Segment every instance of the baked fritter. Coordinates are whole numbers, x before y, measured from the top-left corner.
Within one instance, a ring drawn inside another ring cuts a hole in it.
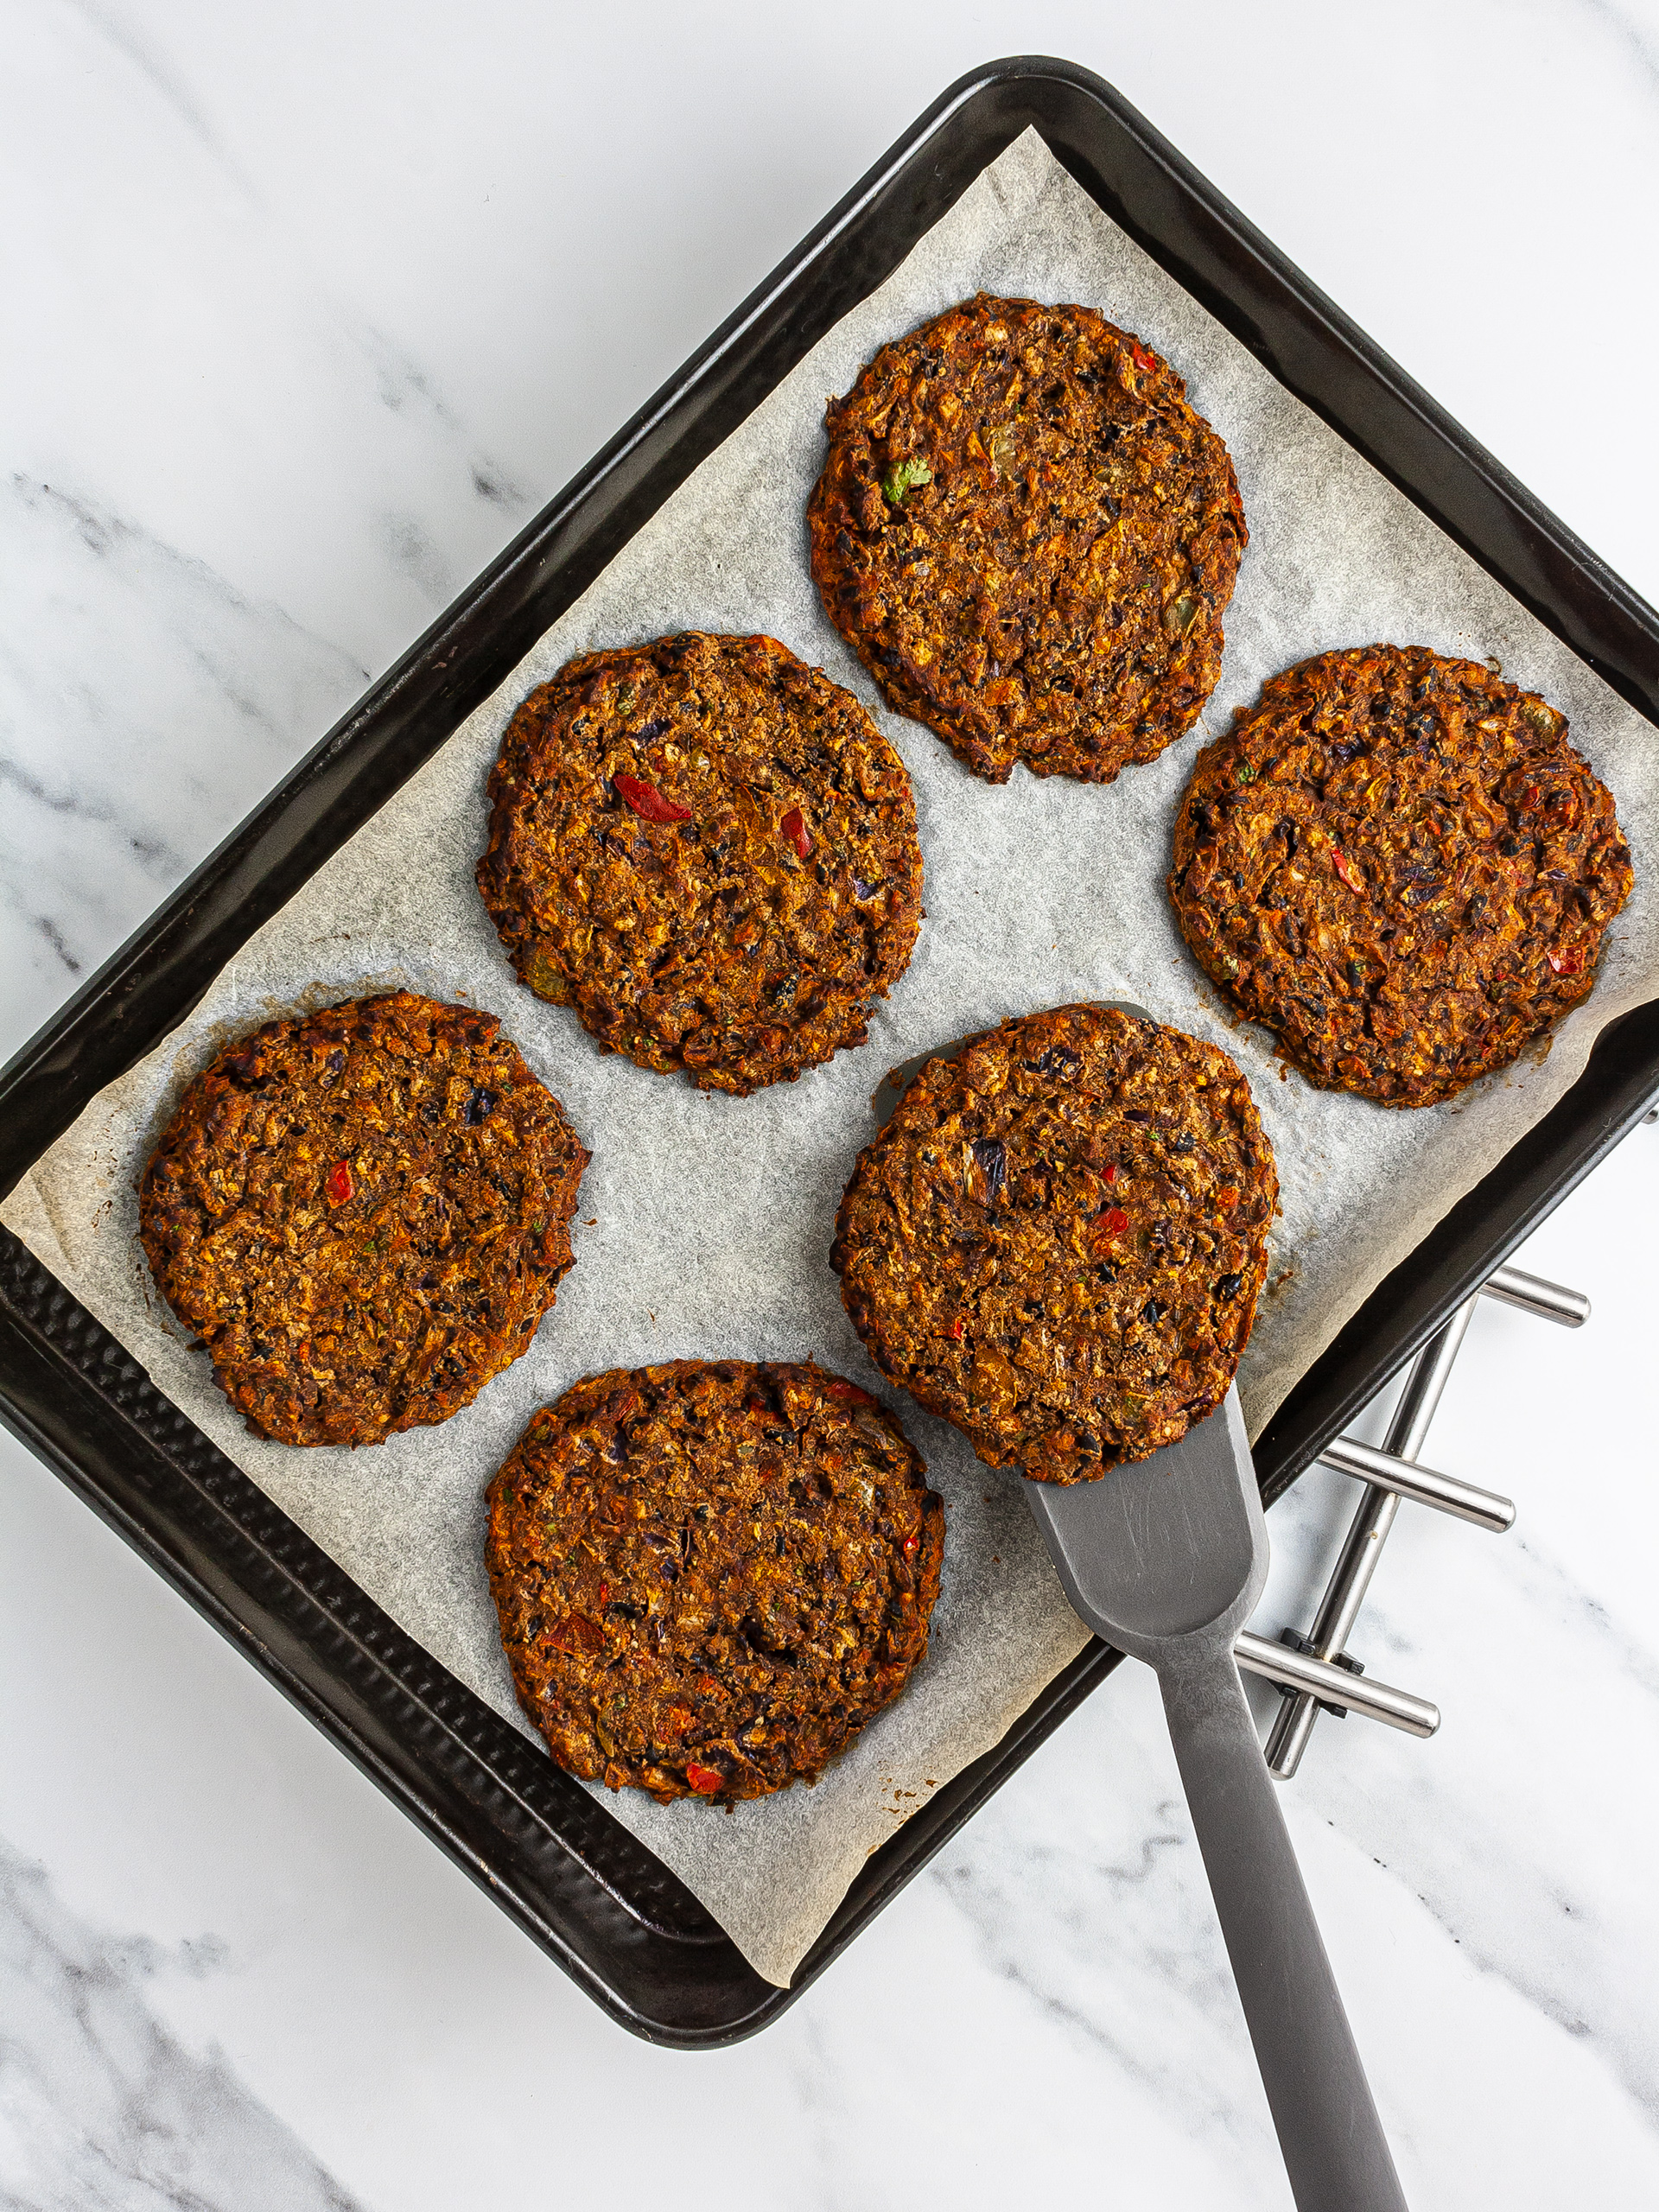
[[[959,1059],[932,1058],[910,1084],[886,1127],[860,1156],[841,1205],[832,1255],[847,1310],[879,1368],[966,1435],[982,1460],[1061,1484],[1091,1478],[1175,1441],[1221,1403],[1249,1337],[1267,1265],[1266,1237],[1279,1188],[1270,1147],[1243,1076],[1217,1047],[1116,1009],[1076,1004],[1014,1020],[969,1040]]]
[[[1202,752],[1179,814],[1169,891],[1183,931],[1202,966],[1246,1015],[1276,1030],[1284,1052],[1318,1086],[1347,1089],[1394,1108],[1432,1106],[1508,1063],[1591,991],[1604,934],[1632,889],[1632,868],[1610,794],[1567,740],[1566,717],[1481,664],[1381,644],[1313,658],[1271,679],[1228,734]]]
[[[883,348],[827,415],[829,455],[809,507],[812,569],[827,612],[898,710],[928,723],[976,774],[1001,783],[1019,760],[1034,772],[1109,783],[1128,761],[1149,761],[1192,726],[1219,677],[1225,610],[1248,537],[1235,473],[1223,441],[1185,399],[1184,381],[1162,359],[1090,308],[980,295]]]
[[[908,774],[855,698],[770,638],[683,634],[576,659],[529,697],[511,721],[488,787],[494,811],[478,885],[521,981],[548,1001],[571,1005],[601,1045],[657,1071],[683,1070],[698,1086],[742,1094],[800,1072],[866,1038],[868,1010],[905,970],[921,921],[922,867]]]
[[[225,1049],[188,1090],[147,1167],[140,1188],[141,1237],[156,1281],[175,1312],[210,1352],[216,1381],[254,1433],[291,1445],[371,1445],[399,1430],[447,1420],[525,1350],[573,1259],[568,1229],[588,1154],[493,1015],[399,992],[269,1025]]]
[[[865,1391],[814,1366],[686,1361],[586,1378],[536,1417],[489,1487],[488,1573],[518,1698],[562,1766],[583,1779],[643,1788],[661,1802],[691,1796],[728,1803],[813,1779],[900,1690],[924,1652],[940,1579],[944,1509],[899,1427]]]

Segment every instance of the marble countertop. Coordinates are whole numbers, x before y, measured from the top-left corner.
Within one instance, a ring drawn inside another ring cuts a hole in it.
[[[0,105],[9,344],[0,351],[0,1056],[20,1046],[955,74],[1000,51],[1063,53],[1102,72],[1637,588],[1658,599],[1659,411],[1620,422],[1612,467],[1601,396],[1649,389],[1659,307],[1648,272],[1659,197],[1659,10],[1648,0],[1368,5],[848,4],[819,18],[742,1],[620,8],[302,0],[257,12],[196,0],[42,0],[10,13]],[[918,2198],[986,2209],[1063,2197],[1171,2212],[1243,2212],[1290,2202],[1147,1674],[1122,1669],[779,2024],[739,2049],[696,2058],[647,2049],[610,2024],[455,1869],[44,1468],[0,1436],[0,2203],[245,2212],[652,2199],[867,2212]],[[1433,1464],[1516,1497],[1518,1528],[1497,1539],[1408,1507],[1354,1643],[1373,1672],[1441,1704],[1437,1739],[1325,1719],[1284,1803],[1412,2203],[1419,2209],[1659,2202],[1659,1891],[1650,1874],[1659,1813],[1659,1455],[1652,1405],[1659,1126],[1639,1128],[1534,1236],[1519,1263],[1589,1293],[1594,1319],[1572,1335],[1484,1301],[1429,1442]],[[1271,1516],[1275,1567],[1257,1628],[1306,1624],[1355,1499],[1344,1478],[1315,1472]]]

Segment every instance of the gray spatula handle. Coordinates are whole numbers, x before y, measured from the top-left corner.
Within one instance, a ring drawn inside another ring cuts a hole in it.
[[[1221,1642],[1198,1639],[1160,1657],[1159,1674],[1167,1719],[1187,1800],[1299,2212],[1407,2212],[1400,2184],[1230,1653]]]

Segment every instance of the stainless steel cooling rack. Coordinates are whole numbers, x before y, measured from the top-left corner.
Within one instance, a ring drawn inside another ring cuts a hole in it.
[[[1234,1651],[1240,1668],[1274,1682],[1284,1700],[1267,1738],[1266,1756],[1270,1771],[1281,1781],[1295,1777],[1321,1711],[1343,1718],[1351,1711],[1423,1738],[1440,1728],[1440,1708],[1426,1699],[1363,1676],[1363,1666],[1346,1649],[1383,1547],[1403,1503],[1413,1501],[1497,1535],[1512,1527],[1516,1511],[1511,1500],[1423,1465],[1419,1456],[1480,1297],[1494,1298],[1558,1325],[1577,1330],[1590,1319],[1590,1300],[1580,1293],[1508,1266],[1498,1267],[1422,1348],[1411,1363],[1381,1449],[1344,1436],[1330,1440],[1319,1460],[1363,1484],[1363,1494],[1309,1630],[1283,1630],[1276,1642],[1248,1630],[1239,1635]],[[1647,1123],[1659,1122],[1657,1105],[1644,1116]]]

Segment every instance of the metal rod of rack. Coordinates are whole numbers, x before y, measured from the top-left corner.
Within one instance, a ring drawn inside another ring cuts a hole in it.
[[[1516,1268],[1503,1267],[1496,1270],[1482,1287],[1481,1294],[1517,1306],[1565,1327],[1578,1328],[1589,1319],[1591,1310],[1588,1297]]]
[[[1497,1533],[1507,1530],[1515,1522],[1515,1508],[1511,1500],[1345,1437],[1332,1440],[1320,1455],[1321,1463],[1415,1502],[1425,1503]]]
[[[1275,1643],[1246,1630],[1239,1635],[1233,1650],[1240,1668],[1267,1678],[1287,1690],[1305,1691],[1325,1704],[1338,1706],[1422,1738],[1432,1736],[1440,1725],[1439,1709],[1432,1703],[1376,1681],[1367,1681],[1335,1665],[1281,1643]]]

